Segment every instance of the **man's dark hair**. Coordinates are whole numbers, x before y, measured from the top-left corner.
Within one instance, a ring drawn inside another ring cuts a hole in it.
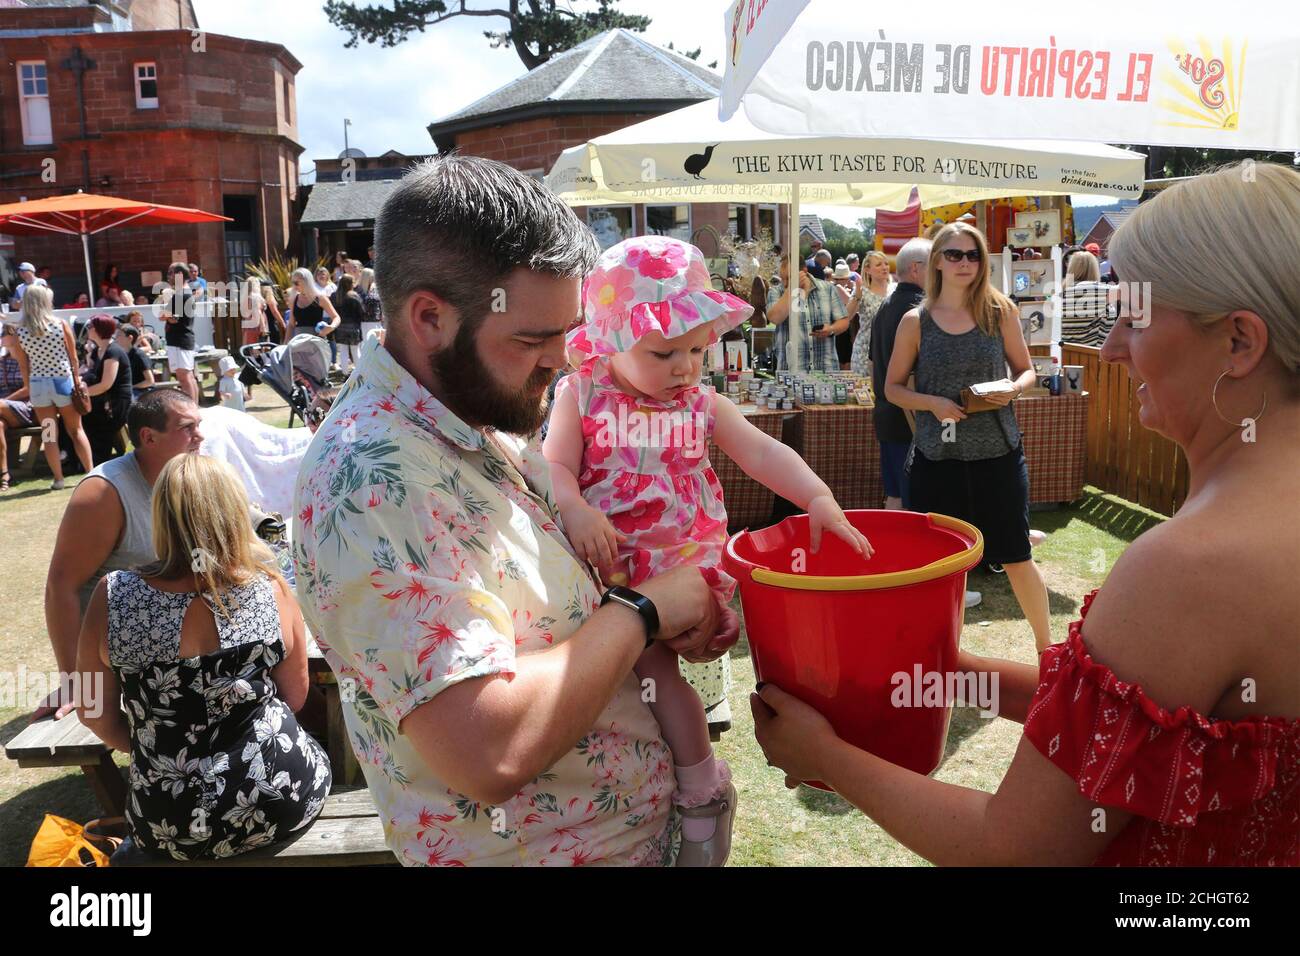
[[[157,431],[167,431],[171,407],[182,404],[191,406],[195,404],[190,396],[178,389],[170,387],[155,388],[143,394],[130,406],[127,419],[127,431],[132,445],[139,446],[142,429],[147,428]]]
[[[383,309],[391,325],[413,293],[426,290],[448,302],[473,327],[487,315],[494,293],[513,269],[520,267],[562,278],[582,277],[593,269],[600,251],[593,234],[575,214],[540,182],[503,163],[478,157],[454,154],[423,161],[409,171],[383,205],[375,227],[376,276]]]
[[[117,330],[127,336],[133,343],[136,342],[140,333],[136,327],[127,323],[120,323]]]

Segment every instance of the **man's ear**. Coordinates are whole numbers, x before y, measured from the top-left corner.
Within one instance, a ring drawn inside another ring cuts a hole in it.
[[[429,291],[421,290],[412,294],[406,304],[404,334],[423,352],[434,352],[450,346],[459,328],[460,318],[458,311],[444,299]]]

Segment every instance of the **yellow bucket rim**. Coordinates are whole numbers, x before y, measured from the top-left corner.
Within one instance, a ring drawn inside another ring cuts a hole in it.
[[[927,582],[952,574],[966,571],[982,558],[984,546],[983,537],[979,529],[969,523],[947,515],[928,513],[927,517],[933,526],[960,532],[972,538],[973,544],[966,549],[918,568],[872,575],[835,576],[802,575],[756,567],[751,569],[751,581],[766,585],[799,590],[820,591],[880,590],[907,586]]]

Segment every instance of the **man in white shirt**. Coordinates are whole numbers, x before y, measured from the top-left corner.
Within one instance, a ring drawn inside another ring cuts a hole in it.
[[[21,308],[22,298],[28,288],[35,285],[47,286],[45,280],[37,277],[34,265],[29,262],[21,262],[18,267],[19,276],[22,281],[15,289],[10,303],[12,308],[17,309]]]

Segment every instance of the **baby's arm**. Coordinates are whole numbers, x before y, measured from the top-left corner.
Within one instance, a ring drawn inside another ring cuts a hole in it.
[[[615,530],[606,516],[585,501],[579,487],[578,476],[581,472],[584,447],[581,422],[575,393],[569,389],[560,389],[556,395],[542,451],[549,464],[554,495],[568,537],[580,557],[597,566],[603,578],[611,571],[617,558],[618,543],[625,538]]]
[[[828,487],[793,449],[761,431],[746,420],[737,407],[730,401],[720,400],[716,402],[714,441],[746,474],[809,513],[810,519],[811,545],[814,552],[819,549],[822,530],[829,530],[847,542],[860,554],[869,558],[874,550],[867,539],[848,522]]]

